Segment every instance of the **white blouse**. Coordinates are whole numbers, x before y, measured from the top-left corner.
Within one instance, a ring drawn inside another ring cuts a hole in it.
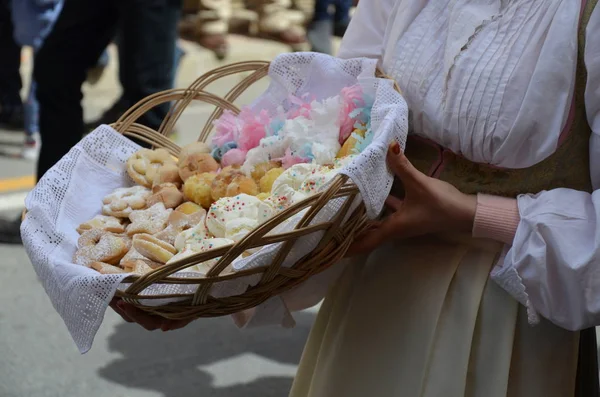
[[[571,106],[574,89],[578,43],[577,36],[582,0],[361,0],[338,53],[341,58],[364,57],[377,58],[386,72],[397,80],[411,110],[414,133],[428,138],[473,161],[508,168],[525,168],[537,163],[551,155],[556,149]],[[521,219],[512,245],[492,273],[492,278],[528,308],[532,322],[538,313],[562,327],[573,330],[600,325],[600,190],[592,194],[566,189],[557,189],[520,196],[518,202]],[[594,189],[600,189],[600,9],[598,5],[587,25],[585,59],[588,75],[585,97],[588,121],[593,130],[590,146],[590,166]]]

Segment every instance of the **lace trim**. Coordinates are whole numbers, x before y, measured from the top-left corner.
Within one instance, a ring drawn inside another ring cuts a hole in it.
[[[524,284],[521,277],[515,267],[505,264],[504,262],[504,254],[498,264],[492,270],[490,276],[497,284],[519,302],[526,307],[529,324],[533,325],[538,324],[540,320],[539,315],[533,306],[530,300]]]

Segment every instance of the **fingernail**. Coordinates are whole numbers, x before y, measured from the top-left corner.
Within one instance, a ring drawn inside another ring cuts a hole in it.
[[[398,142],[393,142],[390,146],[391,149],[393,153],[397,155],[400,154],[400,144],[399,146]]]

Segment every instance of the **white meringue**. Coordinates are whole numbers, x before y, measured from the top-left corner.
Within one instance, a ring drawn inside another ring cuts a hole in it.
[[[241,194],[233,197],[225,197],[220,199],[211,206],[207,215],[206,224],[208,231],[216,237],[222,238],[226,237],[227,231],[227,224],[240,218],[246,218],[255,221],[257,226],[269,218],[273,215],[273,210],[271,206],[265,203],[256,197],[245,194]]]

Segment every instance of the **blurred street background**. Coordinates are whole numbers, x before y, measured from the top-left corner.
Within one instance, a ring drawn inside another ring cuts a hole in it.
[[[287,329],[274,327],[240,331],[228,317],[196,321],[182,330],[167,333],[146,331],[136,325],[125,323],[109,308],[91,351],[82,357],[71,339],[61,319],[55,311],[38,280],[22,246],[0,245],[1,268],[0,289],[0,397],[121,397],[257,397],[286,396],[317,308],[297,314],[297,328]],[[200,75],[225,63],[256,59],[269,60],[290,48],[280,43],[241,36],[230,36],[230,53],[226,61],[219,61],[208,51],[193,43],[180,40],[179,44],[185,52],[177,74],[176,87],[187,87]],[[22,210],[24,197],[34,184],[35,163],[19,157],[23,136],[21,132],[0,130],[0,216],[14,217]],[[98,83],[93,86],[83,84],[85,120],[94,120],[119,97],[121,89],[118,80],[116,49],[111,45],[109,49],[111,61]],[[182,144],[195,140],[213,108],[205,104],[195,103],[189,107],[177,125],[175,139]],[[26,90],[32,66],[31,51],[26,48],[22,54],[21,72]],[[240,101],[246,102],[257,96],[265,87],[265,80],[250,89]],[[222,95],[235,80],[220,83],[212,89]]]

